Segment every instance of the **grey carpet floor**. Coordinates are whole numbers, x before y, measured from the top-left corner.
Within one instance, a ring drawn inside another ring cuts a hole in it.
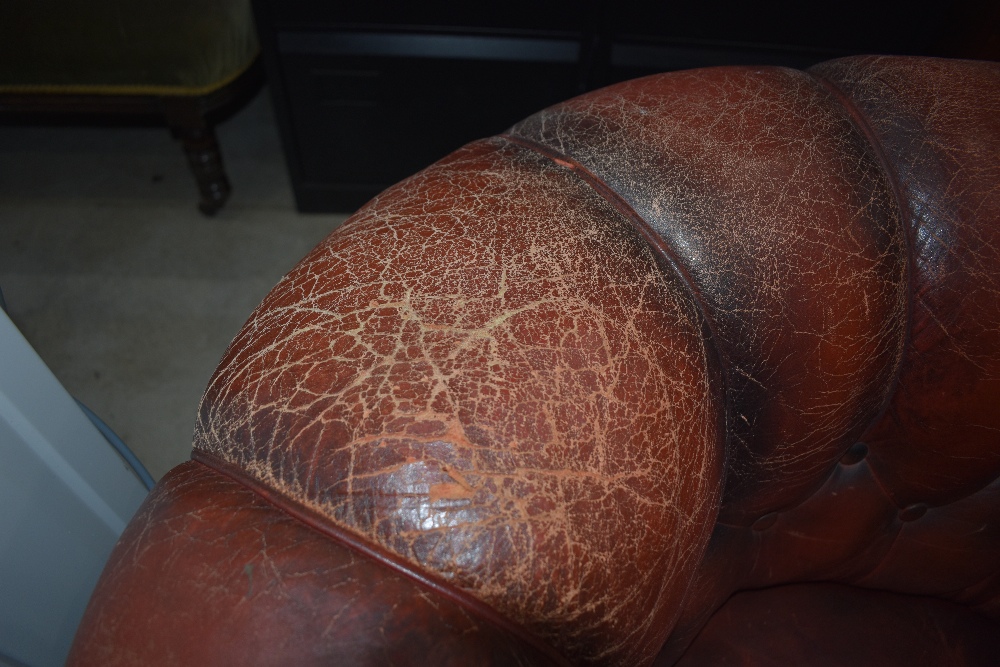
[[[206,218],[196,210],[197,191],[180,148],[163,128],[92,128],[0,126],[0,283],[13,321],[70,393],[89,406],[131,447],[156,479],[188,457],[199,396],[228,344],[261,298],[307,251],[347,218],[343,215],[300,215],[296,211],[266,90],[220,127],[218,133],[234,195],[216,218]]]

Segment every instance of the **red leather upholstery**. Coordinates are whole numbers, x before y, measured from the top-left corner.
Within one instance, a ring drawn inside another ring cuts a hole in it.
[[[377,197],[312,252],[266,298],[228,350],[203,399],[192,461],[164,478],[119,543],[78,633],[70,663],[390,664],[784,664],[785,659],[813,664],[992,664],[1000,652],[1000,65],[907,58],[854,58],[822,64],[808,73],[776,68],[717,68],[649,77],[598,91],[538,113],[501,136],[471,144]]]

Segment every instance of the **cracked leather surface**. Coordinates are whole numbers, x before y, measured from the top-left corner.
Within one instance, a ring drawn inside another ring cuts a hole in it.
[[[317,582],[316,616],[356,617],[357,645],[396,646],[434,636],[455,655],[496,664],[714,664],[719,637],[743,635],[737,629],[772,608],[817,626],[792,652],[829,640],[831,629],[885,629],[881,642],[856,644],[871,665],[896,641],[970,665],[980,658],[948,648],[995,629],[1000,616],[1000,151],[1000,65],[910,58],[850,58],[802,72],[778,68],[713,68],[630,81],[544,110],[497,137],[469,145],[377,197],[306,257],[266,298],[234,341],[205,392],[196,433],[196,463],[159,486],[118,547],[77,638],[76,656],[106,656],[135,640],[115,619],[142,613],[120,592],[151,578],[173,538],[189,560],[169,575],[191,594],[168,605],[192,605],[198,594],[235,580],[222,549],[185,538],[218,494],[225,509],[203,520],[214,541],[234,530],[236,553],[291,549],[303,530],[316,568],[328,548],[336,565]],[[361,612],[320,592],[361,581],[382,591]],[[751,660],[773,645],[746,632],[725,658]],[[840,613],[853,599],[873,606],[861,625]],[[277,596],[267,602],[280,620],[299,607]],[[372,655],[340,647],[357,664],[382,664]],[[206,594],[207,609],[227,609],[233,599]],[[367,623],[386,604],[399,617]]]
[[[830,62],[814,70],[844,93],[867,121],[894,174],[907,221],[912,267],[910,340],[898,390],[885,417],[863,437],[871,449],[869,461],[893,502],[902,508],[915,503],[942,506],[983,489],[1000,476],[1000,409],[1000,355],[997,348],[1000,329],[1000,224],[1000,97],[997,93],[997,65],[988,63],[873,58]]]
[[[382,195],[317,249],[272,292],[238,337],[205,394],[196,446],[420,567],[426,567],[542,637],[572,659],[632,663],[654,654],[674,618],[713,521],[721,470],[720,413],[699,315],[688,294],[621,214],[566,168],[501,138],[469,146]]]
[[[908,594],[935,596],[967,605],[997,620],[1000,609],[1000,485],[996,460],[1000,453],[997,405],[1000,317],[1000,239],[997,232],[1000,212],[1000,65],[912,58],[852,58],[818,65],[811,73],[837,99],[872,146],[894,196],[904,234],[907,271],[906,343],[888,404],[841,460],[818,479],[824,484],[794,507],[764,515],[750,528],[718,523],[684,611],[657,664],[671,664],[733,590],[773,586],[792,581],[837,581]]]
[[[716,333],[727,381],[729,453],[722,521],[747,524],[766,513],[792,505],[807,496],[880,410],[901,354],[904,327],[905,279],[904,242],[892,197],[870,146],[832,95],[804,72],[774,68],[720,68],[626,82],[550,108],[513,127],[511,134],[537,143],[577,161],[625,200],[655,230],[688,277]]]

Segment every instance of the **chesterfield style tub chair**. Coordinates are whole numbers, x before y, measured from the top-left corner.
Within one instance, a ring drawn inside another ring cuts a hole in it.
[[[70,664],[598,665],[997,665],[1000,657],[1000,64],[865,56],[828,62],[807,72],[776,68],[718,68],[660,75],[599,90],[541,112],[499,136],[470,144],[377,197],[315,249],[273,289],[232,343],[204,395],[192,459],[163,478],[119,540],[77,634]]]

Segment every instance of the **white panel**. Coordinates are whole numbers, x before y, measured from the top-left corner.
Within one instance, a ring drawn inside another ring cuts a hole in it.
[[[112,546],[148,491],[85,415],[8,318],[0,310],[0,601],[0,659],[30,665],[62,665],[83,611]]]

